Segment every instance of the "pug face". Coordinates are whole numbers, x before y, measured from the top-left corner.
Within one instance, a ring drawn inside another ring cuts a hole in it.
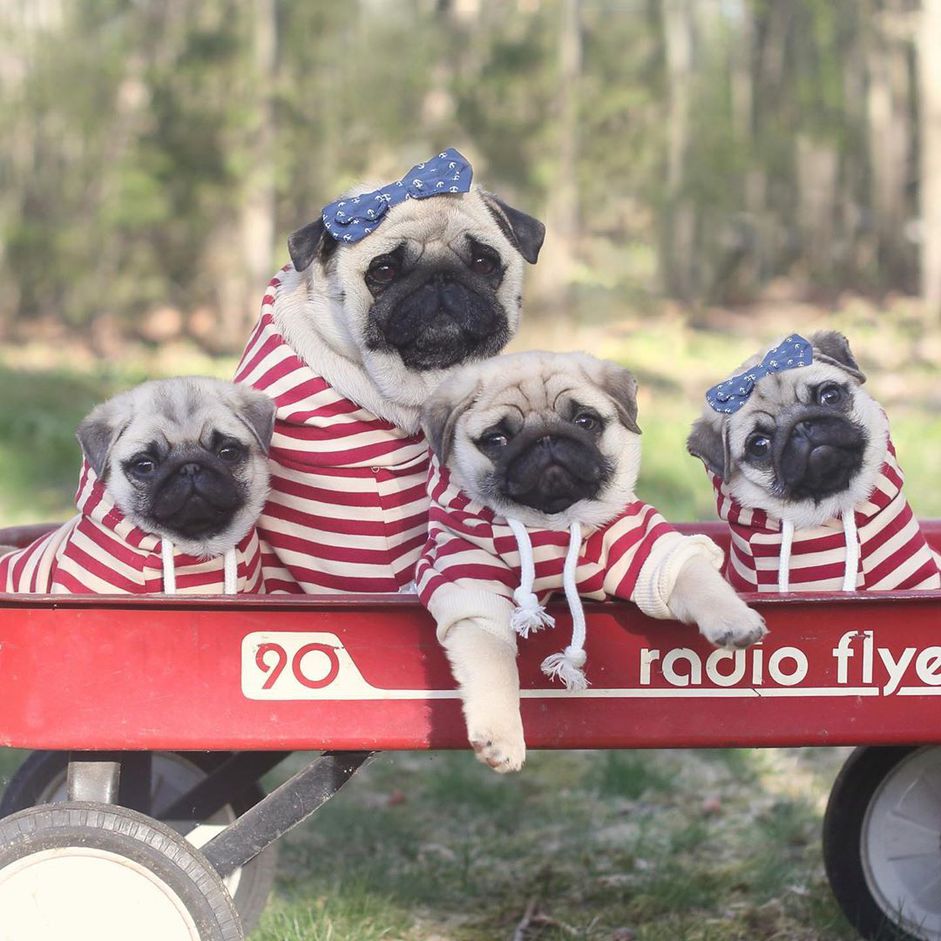
[[[530,352],[501,356],[462,369],[435,392],[422,411],[422,426],[440,462],[450,467],[455,483],[473,498],[500,513],[539,528],[563,528],[575,521],[598,527],[616,516],[632,498],[640,462],[640,431],[636,422],[636,382],[628,370],[585,354],[558,354]]]
[[[391,208],[375,231],[357,243],[339,243],[328,234],[319,219],[290,236],[289,245],[295,270],[306,273],[306,303],[288,311],[281,325],[292,346],[309,362],[316,358],[316,344],[325,342],[350,361],[362,363],[370,379],[390,401],[417,408],[448,371],[457,365],[491,356],[500,351],[519,327],[523,262],[535,263],[544,237],[543,224],[475,187],[468,193],[409,200]]]
[[[689,452],[702,459],[709,470],[723,479],[731,495],[744,507],[762,509],[779,519],[789,519],[799,527],[817,525],[868,498],[886,455],[888,427],[882,408],[861,388],[864,379],[843,335],[825,331],[809,337],[813,347],[813,362],[807,366],[770,374],[759,379],[743,407],[731,414],[716,413],[707,403],[688,440]],[[759,355],[746,362],[737,373],[761,360]]]
[[[258,517],[268,493],[268,451],[273,430],[275,405],[267,396],[247,387],[201,376],[147,382],[96,407],[79,427],[77,435],[87,461],[106,486],[116,505],[133,524],[145,531],[170,539],[182,552],[201,557],[218,556],[236,545]]]

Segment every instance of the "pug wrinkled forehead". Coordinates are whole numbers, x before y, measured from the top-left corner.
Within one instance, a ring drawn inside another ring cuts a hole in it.
[[[795,334],[743,364],[732,377],[709,390],[701,418],[695,422],[687,443],[690,453],[702,460],[709,471],[720,479],[742,506],[767,510],[778,518],[795,520],[805,525],[835,515],[869,495],[887,448],[887,421],[881,408],[861,386],[866,381],[844,337],[834,331],[816,332],[807,340]]]
[[[423,408],[422,425],[440,462],[447,465],[459,486],[480,502],[529,525],[558,527],[577,521],[598,526],[615,516],[631,498],[639,466],[640,429],[637,423],[636,382],[628,370],[585,354],[529,352],[506,355],[465,367],[440,387]]]
[[[186,377],[148,382],[120,394],[95,408],[81,423],[76,434],[87,462],[104,484],[123,513],[143,530],[174,539],[181,547],[196,554],[220,554],[241,538],[260,512],[268,492],[268,452],[273,432],[275,409],[272,399],[252,388],[206,377]]]

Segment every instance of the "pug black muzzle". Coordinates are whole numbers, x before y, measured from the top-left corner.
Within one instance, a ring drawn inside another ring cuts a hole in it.
[[[189,539],[200,539],[210,537],[224,531],[245,502],[242,490],[222,461],[209,454],[190,455],[165,464],[150,492],[150,504],[147,515],[163,527]]]
[[[504,497],[548,514],[561,513],[580,500],[594,499],[611,475],[611,468],[589,436],[576,428],[521,433],[509,443],[497,467],[497,475]]]
[[[781,444],[776,450],[774,457],[776,483],[781,496],[792,499],[812,499],[817,502],[847,489],[853,478],[861,469],[868,437],[864,429],[847,417],[808,408],[794,416],[785,434],[779,436]]]
[[[444,369],[465,361],[489,357],[500,351],[509,340],[509,328],[506,314],[496,295],[499,282],[464,271],[438,268],[430,270],[417,269],[380,295],[369,311],[366,342],[369,349],[396,351],[407,368],[417,371]]]

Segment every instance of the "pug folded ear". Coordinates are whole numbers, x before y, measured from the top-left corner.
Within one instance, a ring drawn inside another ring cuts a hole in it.
[[[537,219],[512,207],[491,193],[480,191],[485,203],[491,215],[506,237],[528,263],[536,264],[545,236],[545,226]]]
[[[704,418],[699,418],[694,424],[687,440],[687,448],[690,454],[702,460],[708,471],[727,482],[731,473],[731,456],[727,430],[724,424],[719,428]]]
[[[629,430],[638,435],[642,433],[637,421],[638,408],[636,395],[637,391],[637,380],[630,371],[609,361],[594,361],[598,364],[589,368],[590,379],[606,393],[615,405],[620,422]]]
[[[236,399],[233,410],[240,421],[252,432],[263,452],[268,454],[273,434],[276,414],[276,406],[273,400],[265,394],[247,386],[238,385],[233,388]]]
[[[337,248],[337,242],[327,231],[322,218],[318,218],[291,234],[288,239],[288,246],[290,257],[296,271],[301,272],[308,268],[316,256],[320,252],[322,259],[326,259]]]
[[[76,435],[86,461],[100,479],[106,480],[110,454],[115,444],[130,424],[126,415],[122,421],[120,405],[115,405],[115,398],[95,407],[79,424]]]
[[[847,372],[861,384],[866,381],[866,377],[859,367],[851,351],[847,338],[842,334],[836,331],[820,331],[811,335],[809,339],[814,349],[815,359],[837,366]]]
[[[422,408],[420,418],[422,428],[433,452],[443,466],[446,463],[453,447],[457,421],[461,416],[474,402],[480,390],[477,380],[461,382],[459,376],[456,382],[449,380],[446,384],[448,388],[439,387],[425,403]]]

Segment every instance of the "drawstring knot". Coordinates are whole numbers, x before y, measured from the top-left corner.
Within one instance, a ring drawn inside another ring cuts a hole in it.
[[[542,662],[542,671],[550,678],[560,679],[569,690],[582,690],[588,687],[588,682],[583,670],[587,657],[584,649],[570,644],[561,652],[550,655]]]
[[[555,623],[554,619],[539,602],[538,597],[531,591],[525,591],[519,586],[514,592],[513,596],[516,607],[511,617],[511,625],[513,629],[520,637],[525,638],[530,634],[548,627],[553,627]]]
[[[576,580],[576,573],[582,540],[581,526],[577,521],[570,525],[570,537],[563,570],[563,587],[573,623],[571,643],[561,652],[551,655],[542,662],[542,671],[551,678],[560,679],[569,690],[583,690],[589,685],[583,669],[587,659],[584,647],[586,636],[586,622]],[[539,603],[533,591],[535,568],[531,541],[527,529],[518,520],[507,518],[507,522],[516,539],[520,557],[521,581],[513,596],[517,606],[511,617],[511,626],[522,637],[540,629],[554,626],[554,620]]]
[[[535,579],[535,566],[531,541],[527,529],[516,519],[507,519],[508,524],[516,539],[520,557],[521,579],[519,587],[515,589],[513,596],[516,607],[511,617],[511,626],[518,635],[525,638],[531,633],[554,626],[554,618],[546,612],[533,591],[533,586]]]

